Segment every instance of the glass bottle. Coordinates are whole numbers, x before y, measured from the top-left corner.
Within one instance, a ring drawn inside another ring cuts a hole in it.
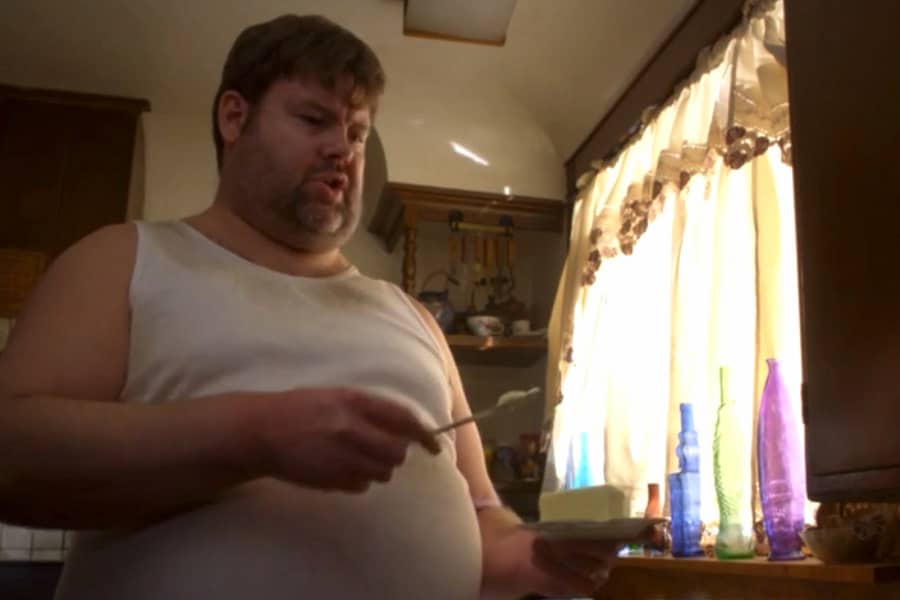
[[[758,447],[759,481],[764,523],[770,547],[769,560],[797,560],[805,558],[801,548],[801,540],[799,536],[804,524],[804,506],[806,495],[804,457],[802,453],[800,439],[801,429],[777,360],[770,358],[767,362],[769,371],[761,401],[758,431]]]
[[[746,477],[747,467],[750,463],[750,441],[747,433],[751,426],[747,418],[742,419],[730,390],[730,375],[728,367],[722,367],[719,372],[720,386],[720,400],[715,428],[713,448],[714,454],[714,478],[719,510],[719,528],[715,545],[715,556],[720,559],[741,559],[753,557],[752,520],[750,514],[749,482]]]
[[[679,435],[679,443],[676,450],[679,462],[679,472],[668,475],[668,483],[670,492],[672,552],[673,556],[680,557],[700,556],[705,554],[699,544],[702,524],[700,517],[700,451],[697,432],[694,427],[693,406],[683,402],[680,406],[681,422],[681,431]]]

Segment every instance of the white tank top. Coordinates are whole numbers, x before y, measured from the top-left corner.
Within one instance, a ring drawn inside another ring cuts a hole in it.
[[[457,469],[453,438],[442,435],[443,452],[435,458],[415,446],[392,480],[360,495],[318,491],[271,479],[256,480],[221,502],[189,512],[136,532],[94,532],[81,534],[69,555],[57,594],[57,600],[303,600],[384,599],[476,600],[480,592],[481,548],[476,516],[466,482]],[[305,278],[279,273],[250,262],[214,243],[184,222],[138,224],[138,249],[131,285],[131,342],[124,401],[146,403],[175,402],[232,391],[276,391],[300,387],[349,386],[370,390],[413,408],[427,424],[436,425],[450,421],[450,400],[444,361],[420,314],[401,290],[389,283],[362,276],[354,267],[329,278]]]

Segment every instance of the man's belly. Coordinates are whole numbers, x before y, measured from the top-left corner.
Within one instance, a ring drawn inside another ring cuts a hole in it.
[[[82,535],[68,559],[56,600],[174,600],[207,598],[219,600],[401,599],[477,600],[481,575],[481,541],[467,486],[446,454],[434,458],[412,448],[408,460],[388,485],[376,485],[363,495],[317,492],[267,478],[247,485],[224,501],[176,517],[134,533]]]

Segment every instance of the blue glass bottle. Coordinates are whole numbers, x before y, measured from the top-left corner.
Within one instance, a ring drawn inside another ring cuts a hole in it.
[[[693,406],[683,402],[680,406],[681,422],[681,430],[676,451],[679,462],[679,472],[668,475],[668,483],[670,492],[672,552],[674,557],[690,557],[704,555],[703,551],[699,544],[701,533],[700,502],[700,451],[697,432],[694,427]]]

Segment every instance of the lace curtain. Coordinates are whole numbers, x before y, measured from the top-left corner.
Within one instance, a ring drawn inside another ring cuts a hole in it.
[[[765,359],[780,359],[799,411],[800,349],[796,256],[782,6],[780,2],[751,2],[740,28],[701,55],[694,75],[663,106],[647,111],[638,135],[611,160],[581,177],[573,217],[570,250],[554,305],[548,379],[553,427],[544,491],[587,485],[613,484],[630,492],[633,513],[643,513],[647,483],[658,483],[665,490],[665,475],[678,469],[674,452],[679,426],[678,403],[693,403],[702,453],[703,519],[708,522],[718,519],[712,472],[713,431],[719,398],[719,367],[731,369],[731,392],[746,420],[743,438],[732,442],[748,445],[747,485],[754,483],[756,414],[767,373]]]

